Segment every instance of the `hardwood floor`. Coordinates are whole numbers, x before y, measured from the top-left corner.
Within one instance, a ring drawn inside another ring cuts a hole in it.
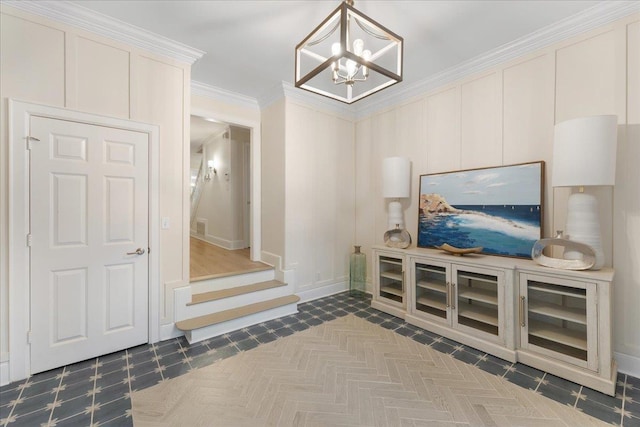
[[[227,250],[190,236],[190,280],[195,281],[249,272],[266,270],[272,267],[268,265],[260,262],[255,262],[250,260],[249,248],[236,250]]]

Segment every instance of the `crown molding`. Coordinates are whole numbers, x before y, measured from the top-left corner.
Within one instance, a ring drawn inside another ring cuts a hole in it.
[[[65,1],[28,1],[2,0],[2,4],[19,10],[37,15],[82,29],[153,53],[191,64],[201,58],[206,52],[197,49],[154,33],[72,3]]]
[[[253,110],[259,110],[260,108],[258,101],[254,98],[243,95],[220,88],[209,85],[204,83],[191,80],[191,91],[192,95],[196,95],[204,97]]]
[[[283,81],[261,97],[259,99],[260,108],[263,109],[284,97],[301,103],[314,108],[336,114],[343,118],[354,121],[356,117],[354,111],[353,106],[301,89],[297,88],[292,84],[288,82]]]
[[[603,1],[587,9],[492,50],[413,84],[400,87],[385,97],[378,99],[367,99],[360,103],[352,105],[357,119],[368,117],[376,112],[399,104],[405,101],[466,77],[486,70],[497,65],[501,64],[577,35],[600,27],[634,13],[640,12],[640,1]]]

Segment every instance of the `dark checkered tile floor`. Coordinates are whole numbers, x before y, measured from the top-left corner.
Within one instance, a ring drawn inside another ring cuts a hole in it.
[[[505,379],[612,424],[626,427],[640,426],[640,379],[622,374],[618,376],[617,395],[611,397],[524,365],[511,363],[408,324],[398,318],[371,308],[370,298],[351,296],[346,292],[299,305],[299,313],[240,330],[190,346],[184,338],[171,339],[152,345],[144,345],[32,376],[26,380],[0,387],[0,425],[5,426],[132,426],[130,393],[211,364],[216,361],[322,323],[351,313],[429,346]]]

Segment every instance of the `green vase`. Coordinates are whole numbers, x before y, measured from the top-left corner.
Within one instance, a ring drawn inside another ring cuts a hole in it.
[[[364,296],[366,291],[366,255],[360,251],[360,246],[354,246],[355,250],[350,256],[350,288],[349,286],[350,295],[355,296]]]

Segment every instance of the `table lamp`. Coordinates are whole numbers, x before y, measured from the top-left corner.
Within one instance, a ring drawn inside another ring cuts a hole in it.
[[[598,270],[604,265],[604,253],[602,248],[597,199],[594,195],[584,192],[584,187],[595,186],[613,186],[615,182],[617,132],[617,115],[601,115],[571,119],[555,125],[553,155],[553,168],[552,183],[553,187],[577,187],[579,191],[570,195],[568,200],[565,236],[570,240],[586,244],[592,247],[597,257],[591,269]],[[564,251],[563,259],[579,259],[583,254],[573,251]]]

